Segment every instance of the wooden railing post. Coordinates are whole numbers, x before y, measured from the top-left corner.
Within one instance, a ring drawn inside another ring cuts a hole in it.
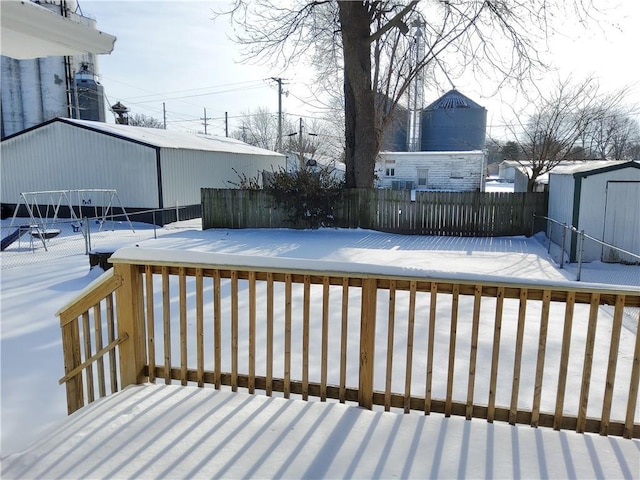
[[[114,266],[114,274],[122,278],[123,284],[116,292],[116,300],[118,336],[128,335],[128,339],[120,345],[119,351],[122,388],[128,385],[142,383],[147,380],[143,373],[146,362],[146,353],[145,330],[143,308],[142,275],[133,264],[117,263]]]
[[[61,317],[62,329],[62,337],[65,375],[71,372],[82,363],[81,355],[79,327],[77,320],[69,319],[65,317]],[[82,372],[65,382],[66,389],[68,412],[69,416],[84,405],[84,397]]]
[[[377,297],[377,280],[368,278],[370,279],[363,279],[362,290],[361,320],[360,333],[360,356],[359,379],[358,402],[360,406],[368,409],[372,409],[373,401],[373,384],[374,362],[375,332]]]

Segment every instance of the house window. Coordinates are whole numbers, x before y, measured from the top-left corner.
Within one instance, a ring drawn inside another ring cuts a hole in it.
[[[393,168],[386,168],[385,174],[388,178],[389,177],[395,176],[395,169]]]
[[[417,175],[418,179],[417,184],[418,187],[422,186],[425,187],[427,186],[427,179],[428,169],[418,169],[417,171]]]

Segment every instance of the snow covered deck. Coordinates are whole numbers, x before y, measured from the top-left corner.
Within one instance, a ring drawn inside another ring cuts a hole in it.
[[[525,426],[518,426],[439,415],[403,414],[373,411],[336,403],[311,402],[190,387],[143,384],[131,386],[120,392],[97,401],[73,414],[53,427],[26,451],[3,459],[2,478],[388,478],[638,478],[640,471],[640,441]]]

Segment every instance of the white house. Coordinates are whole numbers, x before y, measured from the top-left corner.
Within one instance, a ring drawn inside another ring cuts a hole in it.
[[[640,161],[591,161],[575,164],[558,166],[549,175],[549,201],[548,216],[562,223],[573,226],[591,236],[640,256]],[[592,241],[587,240],[584,245],[583,261],[613,261],[638,262],[635,258],[620,253]],[[576,260],[578,247],[575,238],[570,246],[570,256],[572,261]],[[558,229],[552,229],[552,240],[560,245],[562,232]]]
[[[479,150],[469,151],[429,152],[380,152],[376,164],[377,188],[443,191],[484,191],[486,160],[484,152]]]
[[[252,178],[263,172],[286,167],[285,155],[252,146],[231,138],[201,135],[166,130],[70,119],[58,118],[5,138],[0,145],[2,158],[0,199],[5,210],[13,210],[22,192],[88,189],[116,189],[123,206],[129,211],[172,208],[160,221],[164,223],[176,220],[175,210],[180,209],[180,219],[195,218],[200,215],[201,188],[232,188],[242,174]]]

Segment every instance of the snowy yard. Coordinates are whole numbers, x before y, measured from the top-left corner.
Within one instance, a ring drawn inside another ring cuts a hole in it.
[[[283,230],[220,230],[200,231],[198,221],[189,221],[159,229],[155,240],[147,228],[136,228],[136,234],[123,228],[94,235],[102,250],[133,244],[141,247],[271,257],[317,260],[355,264],[370,264],[432,271],[435,276],[450,278],[462,275],[511,281],[534,280],[560,284],[573,283],[575,268],[571,264],[560,270],[538,239],[521,237],[499,238],[464,238],[391,235],[372,231],[326,229],[317,231]],[[21,450],[37,438],[49,427],[66,416],[65,389],[56,382],[63,375],[60,331],[55,312],[100,273],[96,270],[89,271],[87,256],[81,253],[57,257],[52,247],[49,256],[35,262],[26,260],[14,268],[4,262],[6,253],[2,253],[2,325],[1,329],[2,381],[2,456]],[[640,267],[594,263],[583,266],[582,278],[584,282],[640,286]],[[624,318],[621,349],[633,352],[633,333],[637,324],[637,312],[632,312]],[[552,312],[549,337],[561,336],[562,326],[553,324],[553,315],[560,316],[565,312]],[[517,316],[517,306],[506,303],[505,319]],[[498,404],[508,404],[508,391],[498,392]],[[397,366],[394,382],[403,382],[403,366]],[[579,389],[579,377],[570,379],[568,389],[575,396],[576,380]],[[460,323],[459,338],[467,338],[468,325]],[[385,379],[378,376],[384,367],[376,367],[376,390]],[[604,311],[601,328],[606,330],[611,314]],[[468,316],[471,306],[461,304],[461,319]],[[593,404],[602,403],[594,386]],[[586,316],[580,307],[576,311],[576,320]],[[576,353],[571,361],[579,365],[580,359]],[[464,394],[464,384],[453,389]],[[595,375],[602,376],[602,369],[594,368]],[[628,378],[628,371],[620,371],[619,376]],[[628,380],[616,384],[623,390]],[[18,255],[31,256],[33,252],[23,251]],[[509,335],[509,326],[505,324],[505,335]],[[549,409],[543,398],[543,411]],[[415,375],[424,378],[424,371]],[[532,318],[540,313],[531,311]],[[488,353],[479,350],[480,357]],[[469,367],[461,364],[462,370]]]

